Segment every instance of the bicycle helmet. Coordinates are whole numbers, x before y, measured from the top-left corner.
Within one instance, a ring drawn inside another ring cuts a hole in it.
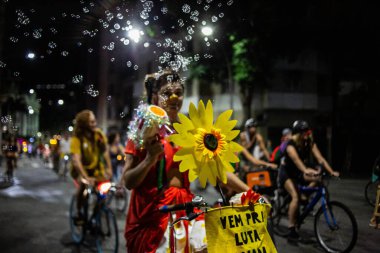
[[[254,118],[252,118],[248,119],[245,123],[245,128],[256,127],[257,127],[258,123]]]
[[[306,121],[302,120],[297,120],[293,123],[292,128],[292,132],[293,134],[302,133],[307,131],[310,130],[309,125]]]

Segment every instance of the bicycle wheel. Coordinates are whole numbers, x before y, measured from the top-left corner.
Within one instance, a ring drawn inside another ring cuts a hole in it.
[[[316,237],[318,242],[326,252],[350,252],[355,245],[357,238],[358,231],[356,219],[350,209],[343,204],[335,201],[331,201],[319,209],[315,217],[314,225],[314,229]]]
[[[98,228],[96,241],[96,245],[99,253],[117,253],[118,251],[119,240],[117,222],[112,210],[106,208],[102,208],[99,214],[98,219]]]
[[[85,237],[86,231],[86,222],[82,225],[76,225],[74,222],[75,218],[78,217],[77,202],[77,198],[75,194],[74,194],[72,198],[70,206],[69,219],[71,234],[73,241],[78,244],[82,243]],[[88,212],[84,211],[88,208],[84,207],[83,213],[85,214]]]
[[[366,200],[370,205],[374,207],[375,206],[377,190],[377,185],[379,184],[379,180],[377,180],[374,182],[371,181],[373,180],[370,180],[365,187],[365,196]]]
[[[289,232],[287,221],[288,199],[287,195],[286,195],[276,192],[274,197],[272,201],[272,220],[271,218],[273,231],[276,235],[283,236],[287,236]]]
[[[125,213],[127,207],[128,199],[128,193],[126,189],[126,188],[123,187],[119,189],[121,190],[117,190],[117,192],[112,192],[110,198],[107,203],[108,203],[108,206],[113,210],[115,210],[121,213]]]

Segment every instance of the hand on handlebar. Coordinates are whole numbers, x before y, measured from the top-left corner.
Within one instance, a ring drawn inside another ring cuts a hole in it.
[[[96,178],[92,177],[88,177],[88,176],[86,177],[81,177],[81,182],[87,185],[94,186],[96,181]]]
[[[310,168],[306,168],[305,172],[304,170],[304,175],[312,177],[317,177],[321,175],[321,169],[317,169],[317,170]]]

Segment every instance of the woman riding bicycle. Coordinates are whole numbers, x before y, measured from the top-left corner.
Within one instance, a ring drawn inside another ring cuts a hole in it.
[[[97,126],[96,118],[91,110],[83,110],[76,115],[75,119],[74,134],[71,139],[70,148],[70,152],[72,155],[72,166],[71,175],[79,184],[77,195],[77,201],[78,217],[75,217],[75,225],[82,225],[85,220],[81,211],[84,201],[83,195],[86,185],[93,185],[98,181],[103,181],[112,178],[112,169],[108,151],[107,140],[103,133]]]
[[[128,252],[167,252],[168,248],[173,248],[173,245],[169,245],[168,241],[173,241],[172,234],[168,233],[169,214],[160,212],[159,207],[164,205],[179,204],[191,201],[193,196],[190,190],[190,185],[187,172],[181,173],[179,169],[179,164],[173,161],[173,157],[178,148],[158,134],[158,129],[152,127],[150,136],[144,139],[144,149],[136,147],[132,140],[128,140],[125,151],[126,155],[126,162],[122,178],[126,187],[132,191],[125,229],[125,234]],[[179,122],[178,114],[182,106],[184,95],[184,87],[177,72],[169,70],[161,74],[146,75],[145,86],[147,94],[147,103],[159,106],[165,110],[168,115],[171,124]],[[189,252],[189,232],[188,222],[181,222],[183,239],[178,239],[179,233],[176,234],[176,251],[181,247],[183,252]],[[245,191],[250,189],[234,175],[230,173],[228,177],[230,185],[238,191]],[[184,216],[185,212],[180,210],[179,215]]]
[[[284,163],[280,167],[279,176],[280,186],[285,188],[291,197],[291,201],[289,205],[288,213],[289,225],[289,230],[288,241],[297,243],[299,236],[295,229],[297,213],[299,205],[299,200],[300,198],[297,186],[300,183],[317,181],[319,179],[315,175],[320,174],[320,171],[309,167],[313,158],[315,159],[317,163],[327,170],[332,176],[339,176],[339,172],[334,171],[322,155],[313,139],[312,132],[307,122],[302,120],[298,120],[293,123],[292,136],[287,145],[284,156]]]

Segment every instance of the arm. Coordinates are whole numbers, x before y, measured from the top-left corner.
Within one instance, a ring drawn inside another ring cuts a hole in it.
[[[339,176],[339,172],[333,170],[329,164],[326,160],[322,155],[319,149],[315,143],[314,143],[312,148],[312,152],[314,156],[320,165],[321,164],[330,174],[330,175],[338,177]]]
[[[137,157],[127,153],[125,164],[121,181],[126,188],[131,190],[139,186],[143,181],[153,165],[157,163],[159,156],[164,152],[161,142],[157,140],[156,135],[147,139],[147,143],[146,147],[147,153],[144,159],[139,163]]]
[[[312,168],[307,168],[304,163],[303,163],[299,157],[297,152],[295,148],[294,147],[289,145],[288,147],[287,145],[286,151],[291,159],[292,159],[294,163],[301,172],[305,174],[315,174],[315,170],[311,169]]]
[[[275,164],[266,162],[258,159],[254,157],[245,149],[244,150],[243,148],[242,153],[252,164],[262,166],[269,167],[275,169],[277,168],[277,165]]]
[[[270,156],[268,151],[265,145],[263,137],[259,134],[257,134],[257,140],[260,148],[264,154],[267,160],[270,161]]]
[[[250,188],[234,174],[230,172],[227,172],[227,183],[224,185],[227,186],[233,190],[237,192],[244,192],[249,190]]]
[[[247,141],[245,133],[245,132],[246,131],[240,133],[240,141],[242,146],[246,148],[249,148],[250,145],[249,144]]]

